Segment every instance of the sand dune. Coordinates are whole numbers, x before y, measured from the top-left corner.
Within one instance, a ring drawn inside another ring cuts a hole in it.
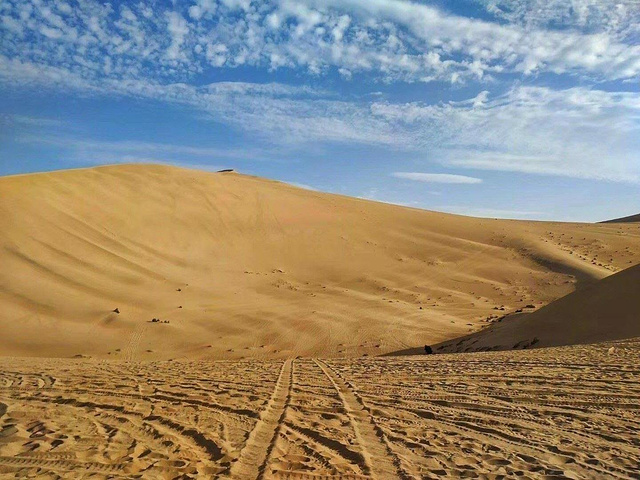
[[[636,222],[640,222],[640,214],[635,214],[637,215],[632,215],[615,219],[606,221],[602,223],[623,223]]]
[[[538,311],[507,316],[487,329],[472,335],[446,343],[438,350],[443,352],[512,349],[593,343],[609,340],[618,340],[640,336],[640,265],[636,265],[577,291],[551,303]]]
[[[0,478],[143,478],[147,479],[188,478],[390,479],[485,478],[578,478],[637,479],[640,460],[638,429],[640,340],[616,343],[531,350],[414,357],[339,359],[289,359],[283,362],[239,361],[107,362],[95,360],[0,358]]]
[[[640,261],[640,226],[636,224],[578,224],[480,219],[425,211],[299,189],[286,184],[233,173],[211,173],[152,165],[124,165],[0,178],[0,355],[80,356],[133,360],[172,358],[285,358],[298,355],[326,357],[381,354],[425,343],[433,344],[481,329],[489,317],[514,311],[528,304],[541,306]]]
[[[593,342],[640,335],[640,224],[579,224],[479,219],[424,211],[304,190],[281,183],[232,173],[207,173],[161,166],[126,165],[0,178],[0,355],[0,375],[0,478],[198,478],[379,479],[442,478],[637,478],[640,339],[540,349],[528,347]],[[411,357],[367,357],[440,341],[452,351],[501,346],[509,351]]]

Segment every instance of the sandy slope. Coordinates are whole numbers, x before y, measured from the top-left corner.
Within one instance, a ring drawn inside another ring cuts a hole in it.
[[[607,340],[616,340],[640,336],[640,265],[636,265],[585,287],[562,298],[533,313],[524,313],[506,317],[489,328],[461,339],[446,343],[439,351],[468,351],[539,347],[592,343]]]
[[[640,222],[640,214],[635,214],[637,215],[632,215],[602,222],[603,223],[627,223]]]
[[[231,173],[220,174],[149,165],[123,165],[0,178],[0,353],[12,355],[69,356],[79,354],[128,360],[179,357],[236,358],[283,358],[298,354],[327,356],[377,354],[458,337],[485,325],[488,316],[512,311],[530,303],[541,306],[574,290],[576,280],[585,286],[640,260],[640,224],[575,224],[489,220],[429,212],[299,189],[277,182]],[[150,323],[154,317],[171,323]]]
[[[283,362],[237,361],[110,362],[68,359],[0,358],[0,478],[148,479],[201,478],[377,479],[500,478],[543,479],[637,479],[640,460],[639,419],[640,391],[640,340],[614,343],[533,350],[411,357],[342,359],[289,359]]]

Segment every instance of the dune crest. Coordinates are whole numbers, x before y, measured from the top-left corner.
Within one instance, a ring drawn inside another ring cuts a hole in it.
[[[632,215],[605,221],[601,223],[635,223],[640,222],[640,214],[634,214],[636,215]]]
[[[382,354],[420,343],[435,344],[482,328],[490,318],[533,304],[538,307],[640,261],[638,224],[579,224],[482,219],[425,211],[300,189],[286,184],[240,174],[212,173],[155,165],[121,165],[0,178],[0,329],[0,354],[68,357],[76,355],[133,360],[169,358],[283,358],[299,355],[345,356]]]

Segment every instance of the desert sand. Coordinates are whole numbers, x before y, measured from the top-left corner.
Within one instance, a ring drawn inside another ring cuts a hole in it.
[[[0,178],[0,354],[14,356],[71,357],[78,355],[115,360],[206,359],[284,359],[296,356],[347,357],[384,354],[424,344],[436,344],[479,331],[497,318],[531,305],[536,308],[640,262],[640,223],[589,224],[515,221],[474,218],[420,210],[301,189],[279,182],[233,173],[212,173],[155,165],[121,165]]]
[[[90,479],[287,478],[293,479],[530,478],[639,478],[640,337],[640,311],[640,223],[589,224],[492,220],[437,213],[316,192],[231,172],[209,173],[152,165],[125,165],[0,178],[0,457],[0,478]],[[423,344],[433,345],[437,355],[405,355],[423,352]]]
[[[527,308],[492,319],[489,327],[472,334],[433,346],[433,350],[439,353],[521,349],[583,344],[640,337],[640,265],[636,265],[596,282],[553,302],[537,311]],[[391,353],[407,355],[421,353],[425,346],[419,346],[414,348]]]
[[[339,359],[294,358],[283,361],[214,361],[108,362],[91,359],[0,359],[0,478],[161,478],[289,478],[293,479],[344,478],[558,478],[639,478],[640,339],[603,344],[518,351],[383,358]]]

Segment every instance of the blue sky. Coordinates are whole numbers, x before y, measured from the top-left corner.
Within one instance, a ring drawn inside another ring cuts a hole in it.
[[[424,208],[490,217],[593,221],[640,212],[640,5],[634,0],[468,0],[423,2],[399,0],[214,0],[113,2],[66,0],[3,0],[0,4],[0,175],[127,162],[159,162],[206,169],[232,168],[321,190]]]

